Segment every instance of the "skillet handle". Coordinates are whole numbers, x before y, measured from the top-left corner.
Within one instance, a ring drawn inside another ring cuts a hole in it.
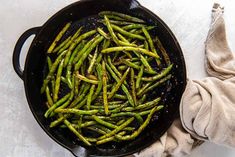
[[[30,36],[34,34],[36,35],[39,31],[42,28],[40,27],[36,27],[32,28],[24,32],[20,37],[16,43],[13,53],[13,59],[12,57],[13,61],[12,59],[14,69],[18,76],[23,80],[23,71],[20,65],[20,56],[21,50],[25,42]]]
[[[70,149],[70,150],[75,157],[90,157],[89,152],[88,150],[83,147],[79,146],[80,147],[76,147],[72,149]]]

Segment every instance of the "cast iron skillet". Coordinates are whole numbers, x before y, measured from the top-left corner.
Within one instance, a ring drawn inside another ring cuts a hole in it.
[[[150,11],[142,6],[135,0],[82,0],[68,6],[61,10],[52,17],[42,26],[29,29],[20,37],[16,44],[13,55],[13,64],[15,71],[24,82],[24,84],[27,100],[30,108],[35,118],[44,131],[55,141],[70,151],[76,156],[122,156],[131,154],[141,150],[147,147],[157,140],[169,127],[178,113],[178,109],[181,97],[186,85],[186,70],[183,55],[180,47],[176,39],[171,31],[161,19]],[[81,19],[92,16],[103,10],[112,10],[132,15],[141,18],[150,23],[158,25],[156,33],[160,39],[174,65],[172,79],[163,87],[167,89],[164,100],[165,106],[164,110],[157,114],[154,119],[141,135],[133,141],[125,142],[118,144],[110,144],[94,147],[87,147],[76,140],[75,136],[68,132],[57,129],[49,129],[49,121],[45,119],[43,115],[46,110],[46,105],[44,105],[45,98],[40,93],[40,89],[43,79],[43,69],[46,63],[46,51],[52,41],[56,35],[65,24],[70,21],[76,22]],[[29,36],[34,34],[36,35],[30,47],[26,58],[24,70],[21,69],[19,62],[19,58],[22,46]]]

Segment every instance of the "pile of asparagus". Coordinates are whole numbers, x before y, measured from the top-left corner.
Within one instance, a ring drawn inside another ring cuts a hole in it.
[[[103,23],[103,27],[98,27],[94,30],[84,31],[84,27],[80,27],[76,32],[62,41],[61,40],[73,23],[67,23],[59,33],[48,49],[47,54],[48,73],[46,75],[41,88],[41,93],[45,93],[47,100],[46,104],[48,108],[44,115],[46,118],[53,117],[54,121],[51,122],[50,127],[58,127],[68,129],[76,135],[80,141],[84,142],[87,146],[103,144],[112,141],[116,142],[135,139],[146,127],[155,113],[164,107],[158,104],[161,102],[161,97],[153,98],[147,98],[147,96],[172,77],[171,70],[173,66],[170,61],[169,57],[161,43],[158,37],[152,37],[149,32],[156,27],[149,26],[141,19],[117,12],[104,11],[99,13],[99,22]],[[64,93],[62,86],[69,88],[68,92]],[[52,54],[57,57],[51,57]]]

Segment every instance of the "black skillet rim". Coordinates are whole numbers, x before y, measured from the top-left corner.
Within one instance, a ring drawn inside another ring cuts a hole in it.
[[[169,33],[171,37],[174,41],[178,49],[181,61],[182,61],[182,65],[184,73],[184,79],[183,90],[185,89],[186,83],[186,68],[184,59],[182,51],[178,42],[176,38],[172,32],[166,24],[156,15],[146,8],[141,5],[135,0],[132,0],[137,3],[139,8],[142,9],[149,14],[150,14],[157,19],[157,21],[161,23],[165,28],[168,33]],[[34,104],[31,104],[29,96],[27,89],[28,89],[27,78],[27,73],[24,73],[23,80],[24,80],[24,84],[26,96],[29,104],[30,109],[33,114],[35,119],[40,126],[50,138],[51,138],[56,142],[65,148],[71,151],[72,153],[72,149],[67,146],[63,143],[61,142],[48,132],[44,125],[38,120],[36,113],[34,113],[32,106]],[[50,18],[48,19],[46,23],[44,23],[40,30],[38,34],[46,27],[48,23],[62,12],[75,5],[79,5],[79,3],[81,3],[85,2],[85,0],[81,0],[81,1],[76,2],[69,5],[60,10],[56,13]],[[37,34],[36,36],[32,42],[32,43],[29,49],[27,56],[32,52],[33,42],[34,44],[36,40],[37,42]],[[25,66],[25,71],[27,71],[28,65],[28,61],[29,57],[26,57]],[[134,153],[135,152],[128,152],[125,154],[120,154],[122,155],[120,156],[127,155]],[[178,116],[178,111],[176,111],[176,113],[175,117]],[[169,128],[172,123],[172,122],[168,124]],[[139,148],[137,151],[138,151],[144,148]],[[119,156],[121,155],[116,155]],[[144,147],[146,147],[145,145]]]

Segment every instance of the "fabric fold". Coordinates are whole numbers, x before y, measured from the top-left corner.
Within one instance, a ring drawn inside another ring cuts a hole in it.
[[[230,49],[226,38],[226,34],[224,18],[223,19],[224,8],[220,6],[220,5],[216,3],[213,7],[212,12],[212,18],[211,27],[208,33],[208,35],[207,39],[205,43],[206,57],[207,62],[206,63],[206,69],[209,75],[215,77],[216,77],[222,80],[230,78],[235,76],[235,62],[233,54]]]
[[[181,120],[184,128],[194,137],[198,139],[204,140],[208,140],[217,144],[233,147],[235,147],[235,100],[235,62],[233,54],[228,45],[226,37],[225,25],[223,15],[224,9],[218,4],[214,4],[212,12],[212,20],[211,27],[209,31],[207,39],[205,43],[206,63],[206,69],[208,73],[211,77],[206,78],[202,80],[189,80],[187,84],[186,90],[183,95],[181,100],[180,109]]]

